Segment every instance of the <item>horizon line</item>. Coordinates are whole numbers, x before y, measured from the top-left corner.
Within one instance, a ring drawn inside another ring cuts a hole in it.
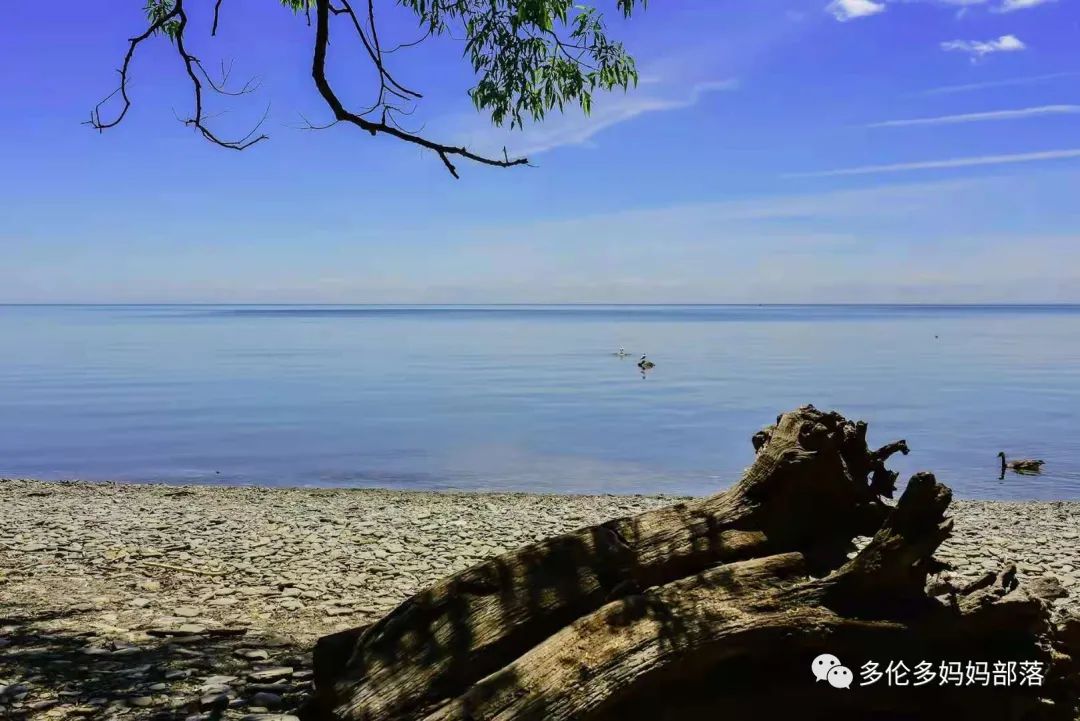
[[[415,303],[409,302],[163,302],[0,302],[0,307],[203,307],[228,306],[315,307],[407,307],[428,308],[451,307],[591,307],[603,306],[624,307],[684,307],[688,306],[709,307],[812,307],[816,306],[855,307],[889,306],[896,307],[1080,307],[1080,300],[1075,301],[1015,302],[1006,301],[960,302],[890,302],[886,301],[846,302],[667,302],[641,303],[611,302],[505,302],[464,303],[444,302]]]

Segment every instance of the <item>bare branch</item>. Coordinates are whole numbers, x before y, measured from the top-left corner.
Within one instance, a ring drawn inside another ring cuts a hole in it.
[[[257,77],[250,78],[239,90],[229,90],[226,88],[231,72],[231,65],[227,70],[222,63],[222,80],[216,81],[212,78],[199,60],[193,57],[192,61],[212,90],[222,95],[235,97],[250,94],[258,90],[260,83]]]
[[[367,0],[369,26],[371,30],[372,38],[375,46],[376,52],[380,57],[380,63],[382,52],[376,26],[373,5],[373,0]],[[347,7],[348,5],[348,0],[343,0]]]
[[[383,55],[393,53],[401,49],[415,46],[432,36],[432,32],[429,28],[421,37],[414,41],[400,44],[388,50],[383,51]]]
[[[315,0],[316,10],[316,33],[313,57],[312,75],[319,92],[333,112],[337,120],[349,122],[375,136],[380,132],[434,151],[455,178],[459,177],[456,169],[450,159],[451,154],[479,163],[499,167],[509,167],[528,164],[527,158],[505,159],[493,159],[473,153],[466,148],[442,144],[401,130],[385,123],[375,123],[348,111],[334,92],[327,80],[325,69],[327,47],[329,43],[329,26],[330,0]]]
[[[187,52],[184,42],[184,34],[188,19],[183,7],[184,0],[175,0],[174,11],[178,14],[179,24],[174,39],[176,49],[183,62],[192,84],[195,106],[195,114],[183,122],[187,125],[193,126],[209,141],[227,149],[243,150],[269,137],[264,134],[255,135],[269,114],[269,105],[262,119],[247,135],[236,141],[222,140],[204,124],[202,86],[197,69],[205,76],[206,74],[198,60]]]
[[[176,0],[171,9],[151,24],[145,32],[129,41],[129,48],[119,71],[121,79],[119,87],[97,105],[92,112],[88,124],[100,131],[114,127],[122,121],[131,105],[127,90],[129,69],[136,50],[141,43],[175,21],[175,28],[170,34],[192,84],[195,106],[195,115],[181,122],[197,129],[206,139],[225,148],[242,150],[268,138],[265,134],[255,135],[268,117],[269,108],[254,129],[241,139],[234,141],[222,140],[204,124],[209,116],[204,114],[201,75],[215,92],[233,96],[251,93],[257,86],[252,79],[238,91],[229,91],[225,87],[230,72],[222,66],[222,83],[216,83],[209,75],[198,59],[187,52],[184,42],[188,19],[183,7],[183,0]],[[123,98],[123,105],[116,117],[108,121],[103,121],[100,114],[103,105],[118,94]],[[217,14],[222,0],[218,0],[215,9],[214,31],[217,26]]]
[[[130,107],[131,102],[127,92],[128,74],[131,63],[138,45],[155,34],[178,15],[180,9],[174,6],[171,11],[158,19],[142,34],[129,40],[129,48],[119,71],[120,79],[119,87],[98,103],[92,111],[90,120],[85,123],[100,131],[116,126],[122,121]],[[102,121],[100,112],[103,105],[119,93],[123,100],[123,106],[118,115],[111,121]]]
[[[378,39],[375,31],[373,10],[370,2],[368,2],[370,23],[373,39],[369,41],[358,17],[347,0],[342,0],[343,10],[340,14],[345,14],[349,16],[370,58],[375,65],[380,75],[380,81],[386,90],[404,99],[408,96],[419,99],[423,98],[421,94],[404,87],[394,79],[384,65],[378,45]]]
[[[301,112],[300,116],[304,123],[302,126],[296,126],[300,129],[305,130],[324,130],[332,127],[338,124],[340,121],[336,119],[324,125],[316,125],[312,123]]]
[[[211,33],[212,37],[216,36],[217,31],[219,22],[219,16],[222,0],[216,0],[215,7],[214,5],[213,21]]]

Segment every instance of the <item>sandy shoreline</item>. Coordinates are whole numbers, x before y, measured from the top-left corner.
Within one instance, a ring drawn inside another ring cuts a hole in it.
[[[294,708],[310,686],[308,650],[315,637],[374,620],[423,586],[486,557],[553,534],[675,502],[673,497],[498,494],[366,490],[64,483],[0,479],[0,711],[49,718],[87,717],[184,718],[227,706],[226,719]],[[955,533],[937,554],[964,576],[975,577],[1008,561],[1017,563],[1022,579],[1054,577],[1069,595],[1054,602],[1061,608],[1080,609],[1080,502],[1011,502],[955,501]]]

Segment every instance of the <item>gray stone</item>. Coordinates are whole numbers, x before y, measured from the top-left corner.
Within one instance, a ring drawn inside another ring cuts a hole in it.
[[[113,653],[111,650],[100,647],[92,646],[88,646],[81,649],[81,653],[90,656],[107,656]]]
[[[161,627],[151,628],[145,632],[149,635],[158,637],[167,636],[181,637],[188,636],[196,636],[205,633],[207,629],[203,626],[195,624],[182,624],[172,627]]]
[[[1030,593],[1037,597],[1051,600],[1064,598],[1068,596],[1068,591],[1064,589],[1058,579],[1053,576],[1041,576],[1043,577],[1033,579],[1027,582],[1026,586]]]
[[[253,704],[259,706],[270,709],[275,709],[280,707],[283,702],[282,697],[276,694],[268,692],[257,692],[251,699]]]
[[[236,649],[233,654],[241,658],[254,661],[255,660],[265,660],[269,659],[269,654],[266,650],[260,649]]]
[[[353,614],[355,612],[352,608],[334,607],[327,607],[324,611],[327,616],[333,617]]]
[[[273,667],[250,672],[247,677],[251,681],[258,682],[273,681],[291,676],[294,670],[292,667]]]
[[[204,695],[200,699],[200,708],[205,710],[212,709],[223,709],[228,706],[231,699],[228,693],[223,692],[221,693],[213,693]]]
[[[96,707],[87,705],[85,706],[75,706],[68,709],[68,713],[73,716],[80,717],[89,717],[98,714],[101,710]]]

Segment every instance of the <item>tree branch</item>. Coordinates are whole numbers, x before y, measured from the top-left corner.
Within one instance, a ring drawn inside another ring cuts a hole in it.
[[[398,117],[410,115],[415,107],[410,103],[423,96],[398,82],[385,66],[383,53],[414,45],[435,33],[430,28],[419,40],[384,51],[378,34],[373,0],[367,0],[366,18],[362,20],[348,0],[314,0],[305,3],[304,8],[309,11],[313,2],[316,12],[316,28],[313,54],[312,77],[321,96],[333,112],[334,120],[325,126],[316,126],[305,120],[307,129],[320,129],[345,121],[373,135],[384,134],[434,152],[454,177],[459,178],[454,157],[494,167],[510,167],[529,164],[527,158],[511,158],[504,149],[501,158],[476,154],[465,147],[436,142],[422,136],[423,127],[414,132],[402,128]],[[234,96],[248,94],[258,88],[255,79],[249,81],[236,91],[227,89],[231,69],[222,64],[222,76],[220,82],[212,78],[200,60],[189,52],[186,46],[188,19],[183,0],[173,0],[150,8],[152,22],[142,34],[129,39],[129,45],[119,72],[119,86],[95,106],[87,124],[100,131],[116,126],[124,119],[132,103],[128,93],[129,71],[139,45],[159,32],[165,34],[173,43],[191,84],[194,107],[192,115],[180,121],[196,129],[207,140],[226,149],[243,150],[269,138],[260,129],[269,116],[269,106],[253,129],[240,139],[229,140],[219,137],[206,123],[213,116],[207,114],[204,105],[204,91],[206,87],[220,94]],[[348,16],[379,76],[379,94],[375,104],[361,113],[347,109],[334,91],[326,77],[326,57],[330,34],[329,23],[330,13]],[[102,107],[118,94],[122,99],[122,106],[111,119],[102,119]],[[223,0],[214,0],[211,36],[216,36]],[[393,102],[394,97],[406,103],[400,106]],[[379,110],[378,120],[368,116]]]
[[[142,34],[129,40],[129,47],[119,72],[120,76],[119,87],[97,104],[91,113],[91,117],[87,124],[100,131],[116,126],[122,121],[130,107],[131,102],[127,92],[128,71],[138,45],[159,31],[168,23],[178,16],[179,7],[174,6],[171,11],[158,19]],[[102,106],[118,93],[122,96],[123,106],[118,115],[112,121],[102,122],[100,112]]]
[[[260,84],[257,78],[252,78],[245,83],[243,87],[234,91],[227,88],[228,81],[231,75],[232,65],[226,68],[223,61],[221,69],[222,79],[216,82],[197,58],[192,58],[195,65],[213,91],[222,95],[235,97],[249,94],[255,92],[258,88]]]
[[[383,51],[383,54],[390,54],[402,49],[415,46],[432,36],[431,30],[427,30],[421,37],[414,41],[399,44],[391,49]]]
[[[204,124],[203,107],[202,84],[196,71],[198,68],[205,76],[205,72],[197,59],[186,51],[184,43],[184,34],[187,24],[187,16],[183,8],[183,0],[175,0],[174,11],[178,14],[179,24],[174,40],[177,51],[183,62],[192,84],[196,111],[192,117],[184,121],[186,125],[193,126],[209,141],[225,148],[237,150],[243,150],[269,137],[263,133],[253,137],[268,116],[269,107],[261,120],[246,136],[236,141],[228,141],[220,139]]]
[[[465,148],[438,143],[419,136],[405,132],[384,122],[375,123],[347,110],[328,83],[325,70],[327,48],[329,43],[329,26],[330,0],[315,0],[316,10],[316,33],[313,57],[312,75],[320,94],[333,112],[337,120],[351,123],[373,135],[384,133],[431,150],[437,154],[454,178],[460,178],[450,156],[458,156],[478,163],[499,167],[509,167],[528,164],[527,158],[501,159],[488,158],[474,153]]]
[[[216,0],[214,8],[212,29],[211,32],[211,37],[216,36],[217,31],[219,22],[219,16],[222,0]]]
[[[343,9],[335,14],[345,14],[349,16],[370,58],[375,65],[380,75],[380,81],[382,88],[379,101],[376,105],[381,104],[383,93],[388,91],[403,99],[416,98],[422,98],[421,94],[404,87],[394,79],[384,65],[374,22],[374,15],[371,1],[368,2],[368,16],[373,40],[369,41],[356,14],[347,0],[342,0]]]

